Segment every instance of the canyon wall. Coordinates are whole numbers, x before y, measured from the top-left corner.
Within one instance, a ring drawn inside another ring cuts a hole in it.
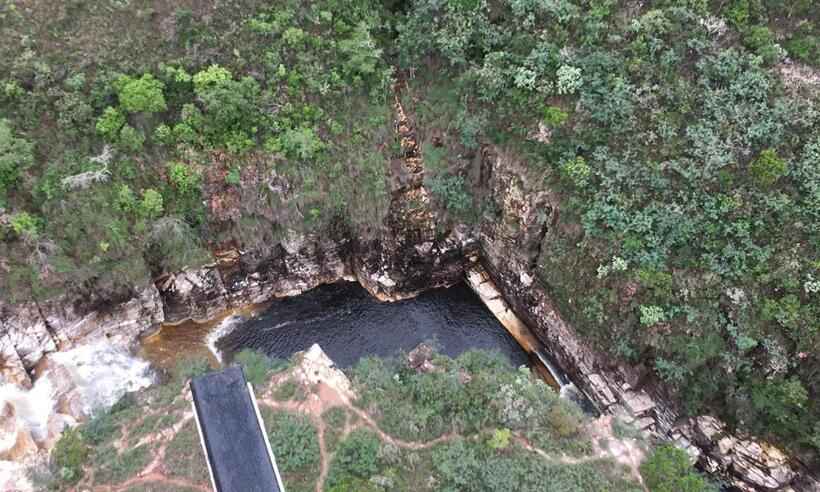
[[[600,411],[617,415],[649,435],[672,441],[689,452],[704,469],[742,491],[765,490],[819,491],[820,483],[804,465],[790,458],[778,449],[745,434],[732,434],[724,423],[709,415],[686,418],[658,381],[592,347],[557,311],[546,287],[537,280],[537,264],[543,245],[550,243],[550,235],[559,227],[567,227],[560,221],[560,203],[554,195],[536,190],[528,185],[526,169],[521,163],[503,153],[489,152],[484,164],[491,167],[489,186],[493,199],[500,209],[500,217],[480,224],[477,232],[481,261],[515,313],[526,322],[548,351]],[[584,299],[574,299],[569,302],[583,303]]]
[[[30,388],[32,374],[48,353],[104,338],[118,346],[133,347],[141,336],[163,323],[177,323],[190,319],[204,322],[225,309],[298,294],[324,283],[354,278],[377,298],[387,301],[411,297],[426,289],[451,285],[462,280],[468,257],[479,258],[516,314],[525,320],[549,352],[602,412],[617,414],[648,433],[677,442],[695,455],[704,469],[724,478],[741,490],[820,490],[818,484],[801,465],[774,448],[758,442],[749,436],[730,434],[722,423],[713,417],[684,418],[663,389],[634,370],[592,348],[557,312],[546,288],[537,279],[537,260],[553,229],[561,226],[559,198],[529,186],[526,169],[514,159],[494,149],[485,149],[481,160],[483,185],[499,209],[494,217],[486,217],[472,227],[461,225],[444,227],[423,184],[424,172],[414,131],[397,102],[397,125],[404,154],[401,184],[393,186],[390,206],[382,227],[374,234],[343,227],[308,233],[290,232],[261,258],[258,253],[231,249],[216,251],[213,264],[163,276],[149,285],[135,288],[135,297],[118,305],[101,305],[66,296],[42,303],[4,304],[0,299],[0,376],[6,382]]]

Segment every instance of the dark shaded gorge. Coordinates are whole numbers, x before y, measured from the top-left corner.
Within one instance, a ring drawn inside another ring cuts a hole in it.
[[[528,363],[528,356],[469,288],[462,283],[450,288],[430,290],[412,299],[394,302],[379,302],[356,282],[343,282],[321,286],[298,296],[276,300],[264,311],[257,316],[238,323],[235,329],[217,341],[215,346],[222,352],[224,361],[229,362],[235,353],[246,348],[257,350],[270,356],[285,359],[317,342],[340,367],[349,367],[365,356],[391,356],[400,351],[410,351],[423,341],[434,341],[441,353],[454,357],[470,349],[498,350],[515,366]]]

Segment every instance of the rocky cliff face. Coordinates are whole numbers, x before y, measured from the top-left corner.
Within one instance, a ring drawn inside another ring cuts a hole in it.
[[[543,242],[560,223],[558,198],[548,193],[531,191],[525,168],[504,154],[485,151],[481,174],[499,212],[471,229],[462,225],[442,232],[423,181],[423,169],[413,128],[397,102],[397,123],[404,153],[402,179],[394,186],[390,207],[381,230],[365,235],[344,228],[310,233],[291,232],[264,253],[231,249],[216,252],[214,264],[165,276],[150,285],[136,290],[133,298],[117,306],[90,306],[84,299],[61,298],[45,303],[27,303],[13,306],[0,303],[0,379],[29,388],[33,371],[48,353],[107,337],[114,345],[132,347],[141,335],[162,323],[208,320],[227,308],[263,302],[273,298],[298,294],[321,284],[355,278],[377,298],[388,301],[409,297],[427,289],[460,282],[468,256],[478,256],[516,314],[523,319],[575,382],[603,412],[620,414],[648,433],[674,440],[690,450],[706,469],[724,477],[741,490],[820,490],[820,485],[782,453],[747,436],[730,435],[722,423],[708,416],[683,420],[661,388],[651,384],[638,387],[633,369],[618,364],[585,344],[572,327],[564,322],[543,286],[536,279],[537,262]]]
[[[705,470],[724,478],[740,491],[779,490],[820,491],[820,482],[810,477],[805,467],[789,458],[778,449],[757,441],[751,436],[731,434],[722,422],[708,415],[684,419],[662,387],[651,382],[640,384],[637,370],[620,364],[585,343],[574,329],[566,323],[556,309],[545,287],[536,280],[536,266],[542,244],[548,243],[551,232],[561,226],[558,199],[550,194],[531,190],[524,167],[508,156],[490,153],[484,163],[491,168],[488,186],[499,209],[499,216],[480,225],[478,236],[481,260],[514,312],[525,321],[555,359],[602,412],[619,415],[647,433],[665,439],[671,439],[689,451]]]
[[[4,304],[0,299],[0,382],[7,381],[28,388],[31,384],[30,374],[46,354],[84,342],[107,339],[114,345],[126,347],[132,345],[142,333],[164,321],[161,296],[153,285],[135,289],[135,297],[118,305],[101,308],[88,306],[82,299],[74,299],[67,295],[44,303],[31,302],[15,305]]]
[[[345,279],[356,279],[375,297],[387,301],[411,297],[427,289],[451,285],[461,280],[466,255],[476,244],[466,226],[443,232],[439,228],[429,195],[423,185],[423,170],[414,131],[396,100],[397,125],[402,139],[404,158],[395,172],[401,175],[392,191],[390,207],[382,227],[365,235],[345,226],[305,233],[290,231],[275,245],[266,247],[264,253],[231,249],[214,252],[216,261],[212,264],[163,276],[150,285],[136,290],[133,298],[119,305],[91,305],[88,300],[63,297],[44,303],[0,304],[0,380],[26,387],[31,385],[30,374],[46,354],[85,342],[106,338],[114,345],[131,348],[142,335],[162,323],[176,324],[187,320],[206,321],[228,308],[263,302],[275,298],[295,295],[320,285]],[[276,188],[285,202],[291,186],[280,182]]]

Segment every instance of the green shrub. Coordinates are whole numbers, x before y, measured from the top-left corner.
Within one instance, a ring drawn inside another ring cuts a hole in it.
[[[804,63],[820,66],[820,35],[811,35],[807,34],[794,36],[785,43],[785,48],[792,57]]]
[[[448,210],[462,216],[472,209],[472,197],[467,188],[465,180],[462,176],[444,175],[431,178],[428,182],[431,193],[441,200]]]
[[[551,407],[547,414],[546,418],[552,432],[559,437],[566,438],[577,435],[581,427],[582,421],[579,414],[563,404],[563,402],[559,401]]]
[[[142,150],[145,140],[145,136],[143,132],[134,128],[129,125],[124,125],[120,131],[118,142],[119,147],[124,150],[130,152],[138,152]]]
[[[189,166],[183,163],[177,162],[171,162],[168,166],[168,177],[171,184],[182,196],[190,196],[198,194],[200,189],[201,176]]]
[[[200,71],[193,76],[193,82],[196,90],[201,91],[210,86],[218,84],[232,79],[232,75],[230,71],[218,65],[215,64],[208,67],[207,69]]]
[[[557,128],[563,125],[568,118],[569,115],[558,107],[554,106],[547,106],[544,110],[543,120],[546,125],[552,128]]]
[[[650,492],[716,492],[716,489],[694,470],[685,451],[679,449],[672,445],[662,445],[655,449],[651,456],[640,466],[640,472]]]
[[[765,63],[770,64],[776,63],[781,57],[782,51],[775,41],[774,36],[767,26],[753,26],[744,35],[743,39],[745,44],[763,59]]]
[[[100,411],[93,415],[91,419],[84,424],[81,431],[84,439],[90,444],[97,445],[109,441],[120,434],[120,430],[118,424],[110,411]]]
[[[21,172],[33,164],[33,144],[22,138],[15,137],[8,120],[0,119],[0,201],[1,203],[7,191],[12,188],[20,176]]]
[[[369,430],[357,429],[349,434],[340,444],[332,461],[332,472],[328,480],[330,488],[350,477],[367,479],[378,472],[378,454],[380,446],[380,441],[376,435]]]
[[[557,71],[557,93],[560,95],[572,95],[579,90],[583,83],[582,70],[579,68],[567,65],[562,65]]]
[[[137,199],[130,187],[126,184],[121,184],[117,187],[115,204],[120,211],[129,212],[136,210],[137,204]]]
[[[276,139],[271,139],[266,142],[266,150],[274,152],[283,152],[289,157],[301,160],[309,160],[315,158],[325,149],[325,145],[312,128],[298,128],[296,129],[289,129]]]
[[[81,433],[78,429],[69,429],[65,431],[57,442],[51,454],[51,459],[52,467],[64,482],[70,484],[78,482],[83,477],[83,468],[89,456],[89,449]]]
[[[335,452],[345,428],[348,414],[346,410],[342,407],[337,406],[327,410],[322,414],[322,418],[325,423],[325,428],[324,439],[326,450],[330,453]]]
[[[103,113],[98,119],[96,123],[96,131],[108,141],[111,142],[115,142],[119,139],[120,131],[126,123],[125,117],[118,109],[108,106]]]
[[[225,183],[232,186],[237,186],[241,184],[241,171],[238,166],[234,166],[229,169],[225,176]]]
[[[562,162],[559,169],[562,177],[578,188],[584,188],[588,185],[592,173],[591,169],[582,156],[578,156],[574,158],[566,160]]]
[[[508,429],[495,429],[491,437],[487,442],[488,448],[496,450],[505,449],[509,446],[511,437],[511,431]]]
[[[774,184],[779,179],[787,173],[787,165],[785,161],[778,156],[774,150],[770,149],[766,149],[751,163],[749,170],[757,184],[763,187],[768,187]]]
[[[12,215],[10,221],[11,229],[16,235],[26,237],[35,237],[38,235],[39,221],[36,217],[26,212],[19,212]]]
[[[158,142],[162,144],[168,145],[173,144],[175,139],[173,131],[168,125],[164,124],[160,124],[154,129],[153,138]]]
[[[230,152],[234,154],[241,154],[250,150],[256,145],[256,141],[243,131],[233,131],[226,134],[224,138],[224,147]]]
[[[337,429],[342,429],[346,423],[347,417],[347,411],[342,407],[337,406],[329,409],[324,412],[322,416],[323,419],[328,426]]]
[[[809,394],[799,379],[792,377],[788,379],[776,379],[756,382],[752,388],[751,395],[752,404],[758,414],[762,417],[763,421],[755,425],[765,432],[787,432],[801,429],[800,410],[805,407],[809,399]]]
[[[749,0],[734,0],[728,4],[725,11],[725,16],[729,22],[737,28],[742,28],[748,24],[751,14]]]
[[[123,76],[115,82],[115,86],[118,92],[119,100],[121,107],[128,112],[142,112],[153,113],[165,111],[167,107],[163,92],[165,87],[164,83],[154,78],[153,75],[147,73],[136,79],[127,76]]]
[[[95,469],[94,480],[95,484],[119,484],[135,476],[141,471],[150,463],[152,456],[150,445],[144,444],[132,449],[125,449],[120,452],[113,448],[103,448],[96,453],[95,458]]]
[[[142,198],[139,206],[140,212],[144,217],[151,218],[155,218],[161,215],[164,211],[163,198],[159,192],[150,188],[143,191]]]
[[[278,401],[288,401],[297,397],[298,392],[299,393],[300,389],[297,383],[291,380],[287,380],[278,384],[274,389],[273,394],[274,398]]]
[[[263,418],[270,442],[280,470],[285,473],[304,471],[318,465],[320,460],[320,451],[317,431],[308,417],[298,414],[286,412],[274,411],[264,408],[263,413]]]
[[[241,365],[248,380],[256,387],[262,387],[267,383],[269,378],[272,373],[285,369],[288,365],[287,361],[276,359],[271,359],[266,355],[251,349],[243,349],[234,356],[234,363]]]
[[[641,324],[645,326],[652,326],[661,322],[666,321],[666,314],[662,307],[654,305],[640,305],[639,307]]]
[[[808,443],[816,449],[820,451],[820,422],[816,422],[813,427],[813,432],[808,438]]]
[[[186,357],[178,362],[172,373],[178,382],[183,382],[211,371],[210,365],[207,359],[203,357]]]

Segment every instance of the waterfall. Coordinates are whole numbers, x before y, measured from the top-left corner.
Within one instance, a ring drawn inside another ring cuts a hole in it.
[[[55,388],[47,376],[38,380],[30,390],[24,390],[13,384],[0,384],[0,408],[5,408],[7,403],[13,408],[18,422],[18,428],[22,424],[31,434],[34,441],[41,441],[46,439],[48,432],[48,422],[53,412],[55,405]]]
[[[223,362],[222,354],[216,345],[219,340],[225,336],[233,332],[242,322],[247,320],[243,316],[235,315],[231,315],[223,320],[212,330],[206,335],[206,344],[211,352],[221,365]]]
[[[154,375],[149,362],[134,356],[125,350],[103,342],[93,343],[62,352],[57,352],[51,355],[51,361],[66,368],[71,376],[71,380],[81,392],[83,404],[82,412],[87,416],[100,409],[108,409],[126,393],[136,391],[154,383]]]
[[[154,375],[148,362],[133,356],[125,350],[103,342],[98,342],[49,355],[44,374],[37,379],[30,390],[24,390],[12,384],[0,384],[0,409],[11,406],[16,423],[16,432],[28,432],[38,445],[47,444],[61,429],[61,423],[74,423],[78,419],[92,415],[96,411],[109,408],[127,392],[136,391],[154,383]],[[73,392],[78,396],[72,400],[80,403],[79,415],[60,414],[57,404],[61,398]]]
[[[559,386],[562,391],[564,387],[573,384],[568,379],[563,372],[558,369],[552,362],[548,356],[540,349],[537,349],[533,352],[545,368],[546,367],[555,381]]]

